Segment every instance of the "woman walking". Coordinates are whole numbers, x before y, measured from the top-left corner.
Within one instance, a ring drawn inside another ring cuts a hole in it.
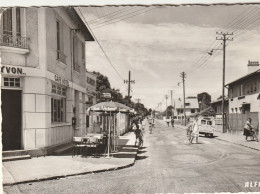
[[[193,123],[192,128],[192,132],[191,137],[192,135],[190,142],[191,143],[192,143],[194,138],[196,139],[196,143],[198,143],[199,131],[198,121],[198,117],[196,117]]]

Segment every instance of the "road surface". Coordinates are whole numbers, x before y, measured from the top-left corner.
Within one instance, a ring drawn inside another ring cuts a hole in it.
[[[125,169],[108,172],[70,177],[58,180],[54,180],[16,185],[11,187],[3,187],[7,193],[70,193],[140,193],[164,193],[203,192],[260,192],[260,187],[245,187],[246,182],[260,182],[260,152],[244,147],[212,138],[199,137],[199,144],[188,145],[184,143],[186,137],[184,129],[168,127],[163,121],[157,121],[152,135],[146,130],[144,141],[144,149],[140,150],[135,165]]]

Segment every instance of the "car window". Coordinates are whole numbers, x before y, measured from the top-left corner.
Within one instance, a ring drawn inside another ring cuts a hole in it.
[[[212,125],[212,121],[207,121],[207,125]]]
[[[204,125],[206,124],[206,120],[201,120],[201,124]]]

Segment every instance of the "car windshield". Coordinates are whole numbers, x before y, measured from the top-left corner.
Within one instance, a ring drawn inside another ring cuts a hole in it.
[[[204,125],[206,124],[206,120],[201,120],[201,124]]]

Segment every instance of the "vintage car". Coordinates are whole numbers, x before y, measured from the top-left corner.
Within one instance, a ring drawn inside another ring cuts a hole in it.
[[[203,134],[208,137],[213,137],[215,126],[215,122],[214,118],[210,117],[201,117],[201,119],[200,117],[198,121],[199,127],[199,134]]]

